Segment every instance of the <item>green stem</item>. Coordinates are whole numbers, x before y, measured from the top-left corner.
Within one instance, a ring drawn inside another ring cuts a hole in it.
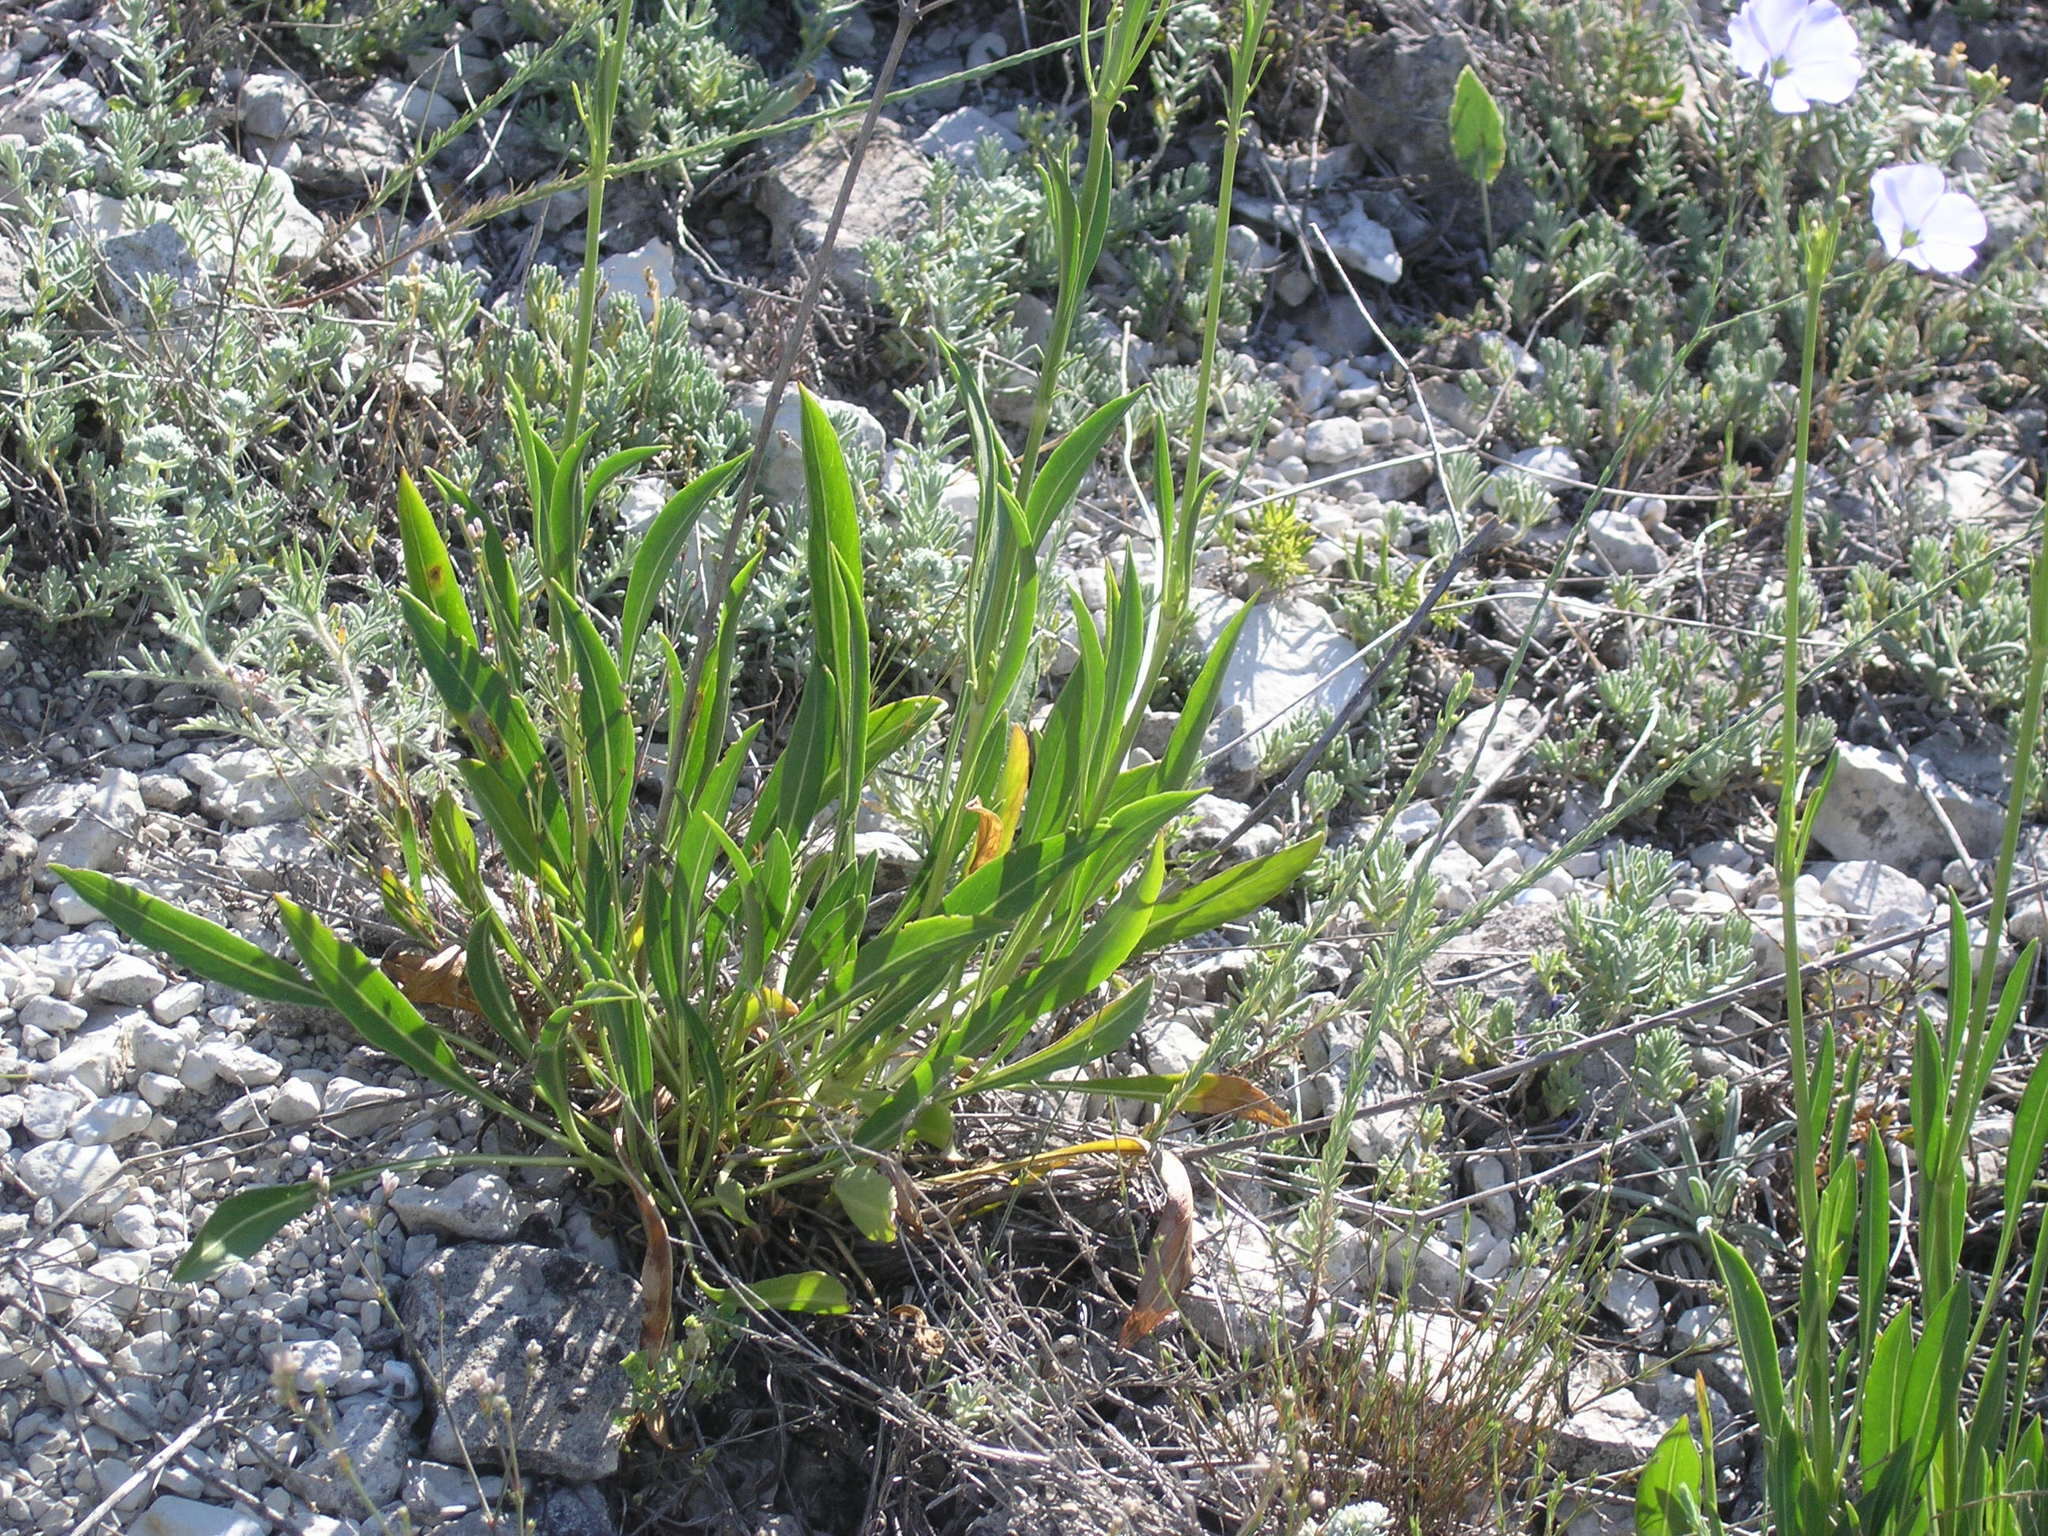
[[[1823,287],[1834,250],[1834,230],[1830,224],[1808,230],[1806,307],[1792,481],[1785,530],[1785,577],[1779,756],[1781,777],[1775,858],[1781,904],[1781,939],[1785,953],[1787,1033],[1798,1140],[1795,1180],[1801,1230],[1812,1233],[1818,1221],[1818,1164],[1820,1127],[1812,1103],[1804,1014],[1796,894],[1802,839],[1797,835],[1801,782],[1798,759],[1801,622],[1806,556],[1806,499]]]
[[[620,0],[600,65],[595,97],[587,119],[591,157],[584,181],[588,190],[584,256],[579,282],[576,339],[572,354],[563,443],[573,442],[580,428],[589,355],[594,335],[605,190],[609,173],[616,106],[626,44],[632,24],[632,0]]]

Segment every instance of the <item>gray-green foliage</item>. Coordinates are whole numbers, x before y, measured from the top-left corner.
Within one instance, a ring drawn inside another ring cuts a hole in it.
[[[1705,446],[1776,451],[1792,419],[1784,369],[1796,346],[1797,209],[1865,185],[1873,168],[1903,158],[1968,161],[1978,197],[2012,196],[2040,166],[2040,112],[1991,107],[1997,88],[1983,76],[1936,88],[1923,54],[1868,34],[1865,75],[1851,101],[1795,126],[1775,116],[1745,81],[1723,91],[1695,63],[1714,43],[1682,0],[1491,0],[1489,18],[1536,57],[1572,63],[1528,74],[1510,160],[1531,191],[1531,211],[1494,264],[1494,301],[1512,334],[1539,333],[1534,349],[1546,370],[1539,384],[1511,383],[1501,420],[1525,442],[1547,435],[1606,457],[1626,449],[1632,462],[1688,462]],[[1968,346],[2019,378],[2037,376],[2045,348],[2024,322],[2039,275],[2038,257],[2019,246],[1986,260],[1966,284],[1933,288],[1865,260],[1880,249],[1864,209],[1845,220],[1842,258],[1830,296],[1828,352],[1842,382],[1882,374],[1888,388],[1924,379]],[[1672,375],[1682,349],[1697,336],[1704,341]],[[1806,147],[1790,154],[1787,140],[1796,130]]]
[[[768,105],[774,90],[756,62],[735,49],[727,24],[713,0],[661,0],[635,29],[622,62],[616,124],[620,157],[664,157],[656,176],[687,191],[722,164],[729,151],[716,141],[746,126]],[[576,104],[576,90],[587,82],[594,66],[588,46],[572,48],[534,72],[514,119],[538,148],[574,167],[581,165],[585,149],[584,125]],[[527,28],[535,40],[507,49],[505,64],[513,72],[539,61],[546,42],[608,7],[607,0],[578,0],[559,12],[527,11]]]
[[[1913,539],[1902,573],[1865,561],[1852,568],[1841,617],[1854,633],[1872,632],[1872,642],[1857,653],[1862,673],[1883,691],[1901,683],[1942,709],[2011,710],[2023,701],[2027,620],[2026,592],[2000,577],[1988,528],[1965,523],[1945,537],[1929,534]]]
[[[1718,921],[1689,916],[1664,903],[1677,881],[1670,857],[1655,848],[1622,846],[1611,853],[1602,894],[1593,900],[1574,894],[1566,899],[1564,914],[1564,968],[1571,985],[1570,1011],[1574,1027],[1587,1034],[1708,995],[1747,978],[1752,968],[1752,943],[1748,921],[1735,914]]]

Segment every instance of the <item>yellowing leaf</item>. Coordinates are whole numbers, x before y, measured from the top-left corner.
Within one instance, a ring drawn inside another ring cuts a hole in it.
[[[1264,1091],[1243,1077],[1227,1074],[1206,1074],[1197,1080],[1183,1106],[1190,1114],[1229,1115],[1282,1129],[1291,1123],[1287,1116]]]
[[[1191,1181],[1179,1159],[1163,1147],[1156,1149],[1158,1169],[1165,1192],[1152,1247],[1143,1266],[1138,1295],[1119,1333],[1119,1344],[1127,1349],[1150,1334],[1177,1311],[1177,1296],[1194,1277],[1194,1203]]]

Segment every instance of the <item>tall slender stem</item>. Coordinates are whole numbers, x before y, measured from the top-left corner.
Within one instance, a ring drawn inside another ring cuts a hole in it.
[[[589,110],[587,125],[590,143],[590,163],[586,172],[587,199],[584,258],[579,279],[576,339],[570,360],[571,370],[563,442],[573,442],[581,426],[589,354],[593,343],[606,184],[610,173],[613,130],[625,49],[632,23],[632,0],[619,0],[601,61],[594,99]]]

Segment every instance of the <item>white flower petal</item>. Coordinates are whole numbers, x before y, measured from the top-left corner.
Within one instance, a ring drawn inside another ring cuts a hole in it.
[[[1774,56],[1781,55],[1788,49],[1813,8],[1813,0],[1749,0],[1742,8],[1742,15],[1750,18],[1759,35]]]
[[[1978,258],[1974,245],[1937,240],[1923,242],[1917,249],[1923,259],[1916,264],[1923,270],[1929,270],[1948,275],[1957,275],[1967,270]]]
[[[1803,114],[1809,109],[1810,101],[1802,89],[1798,76],[1787,75],[1774,81],[1771,88],[1771,105],[1779,114],[1792,115]]]
[[[1972,247],[1979,245],[1989,236],[1988,224],[1981,209],[1974,200],[1960,192],[1948,191],[1936,201],[1922,225],[1923,238],[1930,243],[1940,244],[1950,243]]]
[[[1756,79],[1763,79],[1770,69],[1772,55],[1769,46],[1746,15],[1737,17],[1730,27],[1729,44],[1737,70],[1745,76]]]
[[[1890,166],[1875,172],[1872,177],[1873,207],[1882,222],[1887,213],[1904,229],[1922,228],[1946,190],[1946,180],[1938,167],[1924,164]]]
[[[1797,81],[1803,94],[1811,100],[1827,104],[1835,104],[1847,100],[1853,93],[1862,73],[1861,65],[1854,56],[1830,55],[1825,58],[1816,58],[1795,65],[1789,77]]]

